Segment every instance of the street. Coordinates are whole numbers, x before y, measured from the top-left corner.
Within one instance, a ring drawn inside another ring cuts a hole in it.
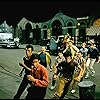
[[[13,99],[14,96],[17,91],[19,85],[22,79],[23,78],[18,76],[18,75],[21,69],[21,68],[18,64],[22,59],[25,54],[25,50],[24,49],[25,45],[21,45],[23,46],[19,46],[21,47],[17,49],[8,49],[0,48],[0,99]],[[96,85],[95,92],[96,96],[95,97],[96,99],[100,99],[100,64],[95,63],[94,68],[96,72],[96,73],[95,77],[91,77],[88,79],[83,79],[85,80],[89,80],[95,83]],[[51,85],[52,76],[52,72],[49,72],[50,82],[45,98],[47,99],[51,99],[53,95],[54,91],[55,90],[50,90],[49,88]],[[73,95],[69,93],[64,97],[67,99],[78,99],[79,97],[79,91],[77,86],[77,90],[75,94]],[[34,45],[34,48],[37,53],[40,49],[40,46],[36,45]],[[27,92],[27,90],[25,90],[20,99],[24,99]],[[52,65],[54,62],[55,56],[52,56]],[[49,71],[49,66],[48,69]]]

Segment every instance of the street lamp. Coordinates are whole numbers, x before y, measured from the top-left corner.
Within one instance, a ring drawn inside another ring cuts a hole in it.
[[[77,44],[78,46],[78,42],[80,37],[79,38],[79,33],[80,23],[78,21],[77,26],[78,30],[77,33],[78,31],[77,38]]]
[[[80,24],[80,23],[77,24],[79,28]]]
[[[79,30],[80,24],[79,22],[77,23],[78,27],[78,33],[79,35]]]

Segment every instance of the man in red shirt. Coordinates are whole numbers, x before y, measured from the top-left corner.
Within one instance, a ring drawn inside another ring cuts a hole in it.
[[[48,71],[44,66],[39,63],[38,53],[37,55],[36,53],[34,60],[33,58],[33,63],[31,67],[31,71],[30,75],[27,75],[27,78],[30,82],[30,87],[28,89],[28,93],[25,99],[44,99],[46,92],[46,90],[49,84],[49,75]]]

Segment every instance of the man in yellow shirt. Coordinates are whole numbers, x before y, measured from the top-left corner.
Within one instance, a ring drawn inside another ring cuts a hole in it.
[[[52,69],[51,66],[51,54],[50,56],[49,52],[47,52],[45,47],[43,47],[45,46],[41,47],[41,51],[37,54],[39,54],[40,64],[41,64],[46,67],[47,67],[48,64],[50,67],[50,71]]]

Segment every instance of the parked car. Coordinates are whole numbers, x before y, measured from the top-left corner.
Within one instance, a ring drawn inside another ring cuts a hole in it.
[[[4,40],[0,40],[0,46],[7,48],[18,48],[19,46],[19,42],[18,44],[15,40],[14,42],[14,39],[6,39]]]

